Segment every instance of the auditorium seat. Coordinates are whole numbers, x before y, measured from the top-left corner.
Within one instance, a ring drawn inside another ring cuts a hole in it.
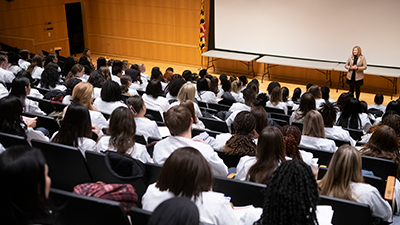
[[[151,157],[152,158],[153,158],[154,146],[157,142],[161,140],[161,139],[153,137],[148,137],[148,144],[146,146],[148,152]]]
[[[355,140],[357,141],[361,140],[361,138],[364,134],[362,130],[353,129],[349,128],[342,128],[345,130],[349,131],[350,136]]]
[[[333,155],[333,153],[329,151],[316,149],[301,147],[298,148],[305,151],[312,153],[314,158],[318,158],[319,159],[318,162],[319,165],[324,165],[328,166],[331,159]]]
[[[303,129],[303,123],[293,122],[292,121],[292,125],[296,126],[300,129],[301,133]]]
[[[42,127],[46,128],[49,132],[50,133],[50,137],[57,131],[58,131],[60,127],[56,120],[52,117],[41,115],[34,114],[30,113],[23,113],[22,116],[33,118],[37,117],[37,120],[36,127]]]
[[[207,103],[208,107],[209,108],[214,109],[218,111],[229,111],[230,106],[221,104],[209,103]]]
[[[30,146],[26,139],[24,137],[0,132],[0,143],[2,144],[4,148],[8,148],[15,145],[26,145]]]
[[[240,159],[243,155],[229,155],[227,154],[223,151],[219,149],[214,149],[215,152],[217,152],[218,156],[223,160],[225,165],[229,168],[233,167],[237,167],[238,163],[239,163]]]
[[[380,177],[385,180],[386,180],[388,176],[392,176],[397,177],[397,167],[396,163],[392,160],[385,159],[374,157],[366,156],[362,156],[362,169],[364,170],[368,170],[373,172],[375,176]]]
[[[135,135],[135,142],[136,142],[143,145],[147,145],[147,141],[145,139],[143,135]]]
[[[150,120],[163,122],[163,119],[159,111],[152,110],[147,108],[146,111],[146,115],[144,116],[150,119]]]
[[[50,100],[43,99],[37,98],[31,96],[27,96],[27,98],[33,101],[34,101],[38,102],[39,106],[40,109],[47,114],[49,114],[55,111],[55,107],[53,105],[50,101]]]
[[[288,123],[284,120],[273,118],[272,118],[275,123],[282,127],[288,125]]]
[[[128,215],[130,216],[132,225],[147,225],[150,219],[152,212],[142,209],[134,207],[133,206],[129,212],[128,210]]]
[[[34,88],[36,89],[41,93],[39,94],[46,95],[49,91],[50,93],[50,89],[36,87]]]
[[[204,132],[207,132],[210,137],[214,137],[214,139],[217,135],[222,134],[221,132],[209,130],[206,130],[194,128],[192,130],[192,137],[196,136]]]
[[[331,138],[326,138],[332,140],[335,142],[335,143],[337,147],[339,147],[345,144],[351,145],[350,142],[351,141],[347,141],[339,140]]]
[[[273,108],[275,107],[270,107],[266,106],[265,108],[266,112],[271,113],[285,114],[284,110],[283,109]]]
[[[229,133],[229,130],[227,125],[225,121],[218,120],[210,118],[202,117],[197,118],[202,121],[207,129],[208,129],[219,132],[225,133]]]
[[[273,112],[269,113],[271,116],[271,118],[276,119],[278,119],[286,121],[287,124],[289,124],[289,122],[290,116],[285,114],[278,113],[274,113]]]
[[[162,167],[163,166],[152,163],[147,163],[145,164],[146,170],[146,178],[148,185],[149,185],[156,182],[158,180],[161,170]]]

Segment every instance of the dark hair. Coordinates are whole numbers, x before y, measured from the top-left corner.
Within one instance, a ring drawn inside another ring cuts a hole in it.
[[[49,54],[46,56],[45,55],[45,60],[44,67],[46,67],[50,62],[54,62],[54,60],[56,57],[56,55],[51,53]]]
[[[39,54],[36,54],[33,58],[31,63],[32,64],[28,66],[27,71],[29,71],[32,75],[33,69],[34,71],[35,66],[37,66],[41,68],[43,68],[43,64],[44,56]]]
[[[322,99],[326,100],[327,101],[328,101],[330,96],[329,95],[330,91],[329,87],[325,86],[322,86],[320,89],[322,94]]]
[[[23,104],[17,97],[10,95],[0,99],[0,132],[16,135],[21,136],[26,138],[26,128],[27,130],[25,123],[22,119],[21,115],[23,111]]]
[[[281,91],[282,93],[282,100],[283,102],[287,102],[288,100],[287,98],[289,94],[289,89],[286,87],[282,87]]]
[[[205,78],[205,77],[207,74],[207,70],[205,69],[201,69],[199,72],[200,79],[201,78]]]
[[[16,75],[16,77],[24,77],[28,78],[31,84],[33,83],[33,80],[30,72],[26,70],[23,70],[19,71]]]
[[[163,75],[162,77],[162,72],[161,72],[159,67],[153,67],[151,73],[151,80],[155,80],[160,81],[160,82],[164,80]]]
[[[119,84],[114,81],[110,80],[109,80],[104,83],[102,88],[101,91],[101,99],[106,102],[113,102],[122,100],[122,98]]]
[[[255,92],[257,95],[259,92],[259,84],[258,80],[254,79],[253,80],[249,82],[247,86],[248,88],[252,88]]]
[[[66,82],[65,86],[68,88],[65,90],[65,94],[67,95],[71,95],[72,97],[72,92],[74,88],[78,83],[82,82],[83,81],[77,78],[72,78],[74,79],[71,79],[67,82]]]
[[[19,55],[17,53],[10,51],[8,53],[7,51],[8,62],[12,64],[13,65],[15,65],[20,66],[18,65]]]
[[[192,115],[191,115],[190,111],[187,107],[178,105],[180,106],[176,106],[172,107],[166,112],[165,117],[165,124],[168,128],[169,129],[171,134],[174,135],[180,135],[187,131],[190,128]]]
[[[79,143],[79,138],[83,137],[92,138],[92,127],[90,115],[88,109],[84,106],[80,104],[70,104],[67,109],[64,117],[61,123],[61,126],[58,132],[51,141],[53,142],[71,146],[78,147]]]
[[[286,125],[281,128],[282,135],[283,134],[286,156],[290,157],[294,160],[301,160],[302,162],[302,157],[299,150],[299,146],[301,139],[301,133],[300,129],[296,126],[292,125]]]
[[[62,76],[65,77],[66,77],[72,68],[76,63],[75,59],[74,58],[70,56],[71,57],[67,57],[64,61],[64,65],[62,71]]]
[[[79,59],[78,63],[83,66],[85,67],[85,74],[91,74],[92,70],[91,65],[89,61],[87,56],[83,55],[79,58]]]
[[[146,94],[153,97],[153,98],[157,98],[163,94],[162,89],[162,88],[161,84],[159,80],[156,80],[152,79],[148,84],[146,88]]]
[[[130,68],[131,69],[137,70],[140,74],[140,70],[139,65],[135,64],[132,64]]]
[[[87,48],[86,47],[83,51],[82,55],[87,57],[87,52],[91,50]]]
[[[379,104],[378,105],[382,104],[384,100],[384,96],[380,93],[377,93],[374,98],[374,100],[375,104]]]
[[[120,60],[116,60],[113,62],[112,69],[112,75],[116,75],[115,76],[119,73],[122,73],[122,62]]]
[[[97,70],[101,69],[100,68],[100,67],[105,66],[107,66],[107,62],[105,58],[103,57],[99,57],[97,60]]]
[[[135,143],[136,124],[135,123],[134,116],[131,110],[126,107],[120,106],[113,111],[110,117],[109,127],[107,133],[110,136],[109,145],[113,146],[119,153],[124,154],[132,154],[128,150],[134,147]]]
[[[359,113],[361,113],[361,108],[359,100],[355,98],[350,98],[346,103],[346,104],[336,124],[344,128],[361,129],[362,129],[361,120],[359,116]]]
[[[29,50],[25,49],[24,49],[20,51],[19,54],[21,57],[21,59],[26,60],[28,60],[29,56]]]
[[[368,105],[365,101],[361,100],[360,103],[360,109],[361,113],[367,113],[368,115]]]
[[[301,96],[299,107],[298,110],[299,112],[300,110],[301,114],[297,114],[295,115],[295,119],[299,120],[300,119],[305,118],[305,117],[309,111],[317,109],[316,108],[316,102],[314,97],[311,93],[307,92]]]
[[[260,106],[256,106],[252,108],[251,113],[254,117],[256,121],[256,127],[255,129],[258,134],[260,134],[265,127],[268,126],[268,117],[267,112],[266,112],[264,107]]]
[[[336,117],[338,110],[333,103],[327,102],[326,102],[322,104],[320,109],[319,110],[323,118],[325,128],[326,127],[333,127],[336,121]]]
[[[192,72],[190,70],[187,70],[183,71],[182,75],[185,80],[189,82],[192,81]]]
[[[46,67],[42,73],[40,83],[42,88],[46,88],[47,89],[51,88],[55,88],[56,86],[59,82],[60,78],[56,68],[51,67]]]
[[[255,223],[256,225],[279,224],[304,225],[311,225],[318,224],[316,213],[316,208],[319,198],[318,188],[313,174],[309,166],[302,161],[284,161],[272,175],[267,185],[265,193],[265,203],[263,209],[263,213],[259,221]]]
[[[15,96],[16,97],[20,100],[23,105],[25,104],[26,92],[25,88],[30,86],[30,81],[28,78],[24,77],[15,77],[12,83],[12,87],[9,95]]]
[[[277,82],[273,82],[269,83],[269,84],[267,88],[268,94],[271,95],[272,90],[276,87],[282,88],[281,87],[281,85]]]
[[[222,88],[224,91],[225,92],[229,92],[231,89],[231,82],[228,80],[223,80],[222,83]]]
[[[310,87],[314,86],[313,85],[312,83],[308,83],[306,86],[306,91],[308,91]]]
[[[312,93],[315,99],[319,99],[322,98],[322,95],[320,87],[318,85],[314,85],[312,86],[309,88],[308,88],[307,92],[311,93],[311,95]]]
[[[222,84],[224,80],[227,80],[228,78],[226,74],[221,74],[219,77],[220,83]]]
[[[301,93],[301,89],[299,88],[295,88],[293,92],[292,100],[294,103],[298,103],[300,98]]]
[[[250,103],[254,103],[252,102],[256,99],[256,95],[257,93],[250,87],[246,87],[243,91],[243,97],[246,103],[248,102]]]
[[[163,201],[152,213],[148,225],[188,225],[199,224],[200,220],[199,211],[197,207],[189,198],[185,197],[176,197]]]
[[[161,191],[167,191],[171,192],[176,196],[181,196],[190,198],[194,198],[194,201],[204,192],[211,190],[213,182],[213,178],[210,166],[204,157],[198,150],[191,147],[183,147],[175,150],[166,160],[161,170],[156,186]]]
[[[248,82],[247,77],[248,76],[241,76],[240,75],[239,80],[242,82],[243,86],[246,86]]]
[[[338,107],[340,112],[343,111],[343,110],[345,106],[347,101],[351,98],[351,94],[348,92],[344,92],[346,93],[342,93],[338,98],[337,103],[336,101],[336,106]]]
[[[256,145],[253,141],[252,136],[251,136],[256,127],[256,120],[252,113],[245,111],[241,111],[243,112],[238,113],[235,118],[232,124],[232,136],[221,149],[228,155],[255,155],[256,151]]]
[[[208,83],[206,79],[207,78],[200,78],[197,82],[197,90],[198,92],[205,91],[210,91]]]
[[[169,92],[171,96],[177,97],[175,96],[177,96],[180,89],[186,82],[183,78],[175,78],[177,79],[172,79],[169,83],[166,88],[166,92]]]
[[[103,75],[104,74],[102,74],[97,70],[96,70],[91,73],[89,78],[87,82],[91,83],[94,86],[92,87],[102,88],[104,83],[105,83],[105,79]]]
[[[65,82],[67,82],[71,79],[75,77],[76,77],[77,73],[81,72],[85,70],[85,74],[86,72],[86,70],[84,66],[80,64],[77,64],[73,65],[71,69],[67,75],[65,79]]]
[[[129,75],[131,78],[133,83],[134,82],[139,82],[141,84],[143,83],[141,79],[140,78],[141,74],[140,76],[140,71],[139,71],[135,69],[128,69],[125,71],[125,75]]]
[[[257,95],[255,100],[253,102],[253,106],[261,106],[265,108],[266,106],[266,104],[269,99],[269,97],[265,94],[267,93],[262,93]]]
[[[392,110],[396,112],[396,113],[400,115],[400,104],[399,102],[394,100],[394,101],[389,102],[389,103],[386,108],[386,112],[390,110]]]
[[[142,96],[138,95],[134,95],[136,96],[132,96],[127,99],[126,103],[128,107],[132,107],[136,112],[137,113],[138,113],[142,110],[144,103],[143,98],[142,100]]]
[[[46,161],[40,150],[29,146],[14,146],[9,148],[0,155],[0,178],[3,183],[0,188],[0,224],[28,224],[46,221],[50,217],[48,212],[49,204],[46,195],[46,186],[45,169]]]
[[[122,75],[120,79],[121,85],[120,84],[120,89],[121,93],[125,93],[128,92],[129,88],[129,82],[132,82],[132,80],[130,76],[128,75]]]
[[[210,90],[216,94],[218,94],[219,91],[218,86],[218,78],[214,76],[211,76],[210,81]]]

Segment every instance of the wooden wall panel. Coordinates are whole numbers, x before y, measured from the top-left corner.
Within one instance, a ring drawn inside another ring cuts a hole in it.
[[[35,52],[38,53],[42,53],[42,49],[51,53],[55,53],[54,48],[57,47],[62,47],[62,50],[60,51],[60,55],[65,56],[69,56],[69,44],[68,40],[65,40],[61,41],[56,41],[48,43],[36,45],[35,48]]]

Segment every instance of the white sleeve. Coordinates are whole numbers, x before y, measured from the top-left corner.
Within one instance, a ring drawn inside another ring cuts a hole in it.
[[[31,100],[26,98],[25,102],[25,106],[26,108],[25,112],[29,113],[45,115],[47,114],[41,110],[38,105],[38,102],[34,101]]]
[[[239,220],[237,216],[235,214],[233,209],[228,200],[226,200],[221,206],[218,213],[215,215],[218,215],[216,219],[217,221],[217,225],[228,225],[239,224]]]
[[[37,131],[30,127],[28,127],[26,131],[27,139],[28,143],[29,142],[33,139],[39,140],[46,141],[48,142],[49,140],[50,139],[41,132],[42,131]]]
[[[150,136],[153,137],[161,139],[162,137],[159,131],[159,129],[156,123],[155,124],[154,122],[153,127],[151,130]]]
[[[209,163],[212,169],[213,175],[215,176],[219,176],[226,177],[228,173],[228,169],[226,165],[225,165],[223,161],[214,150],[211,151],[213,151],[206,159]],[[210,148],[212,149],[211,146]]]
[[[285,104],[283,109],[286,116],[287,114],[288,116],[288,108],[286,104]]]
[[[248,172],[245,166],[245,161],[246,163],[245,157],[241,157],[241,158],[236,168],[237,168],[235,179],[242,180],[244,181],[246,179],[247,173]]]
[[[370,197],[368,199],[364,199],[365,203],[369,205],[371,209],[372,215],[372,216],[381,218],[385,221],[390,222],[392,221],[392,211],[391,207],[388,202],[383,199],[380,194],[376,188],[374,188],[374,190],[370,193]]]

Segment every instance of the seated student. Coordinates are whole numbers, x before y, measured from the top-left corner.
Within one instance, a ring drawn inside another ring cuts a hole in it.
[[[232,125],[232,134],[226,134],[217,135],[213,148],[220,148],[228,155],[237,155],[242,156],[246,155],[255,156],[256,154],[256,144],[253,140],[258,138],[258,134],[255,130],[256,126],[256,120],[252,113],[246,111],[242,111],[236,116],[234,121]]]
[[[77,63],[74,57],[70,56],[68,57],[64,60],[64,65],[62,69],[61,76],[64,78],[66,78],[74,65],[78,64]]]
[[[314,96],[316,104],[316,109],[319,110],[321,106],[322,103],[325,103],[325,99],[322,98],[322,93],[320,87],[318,85],[315,85],[311,86],[308,90],[308,92],[312,94]]]
[[[173,102],[170,106],[170,108],[177,105],[181,104],[183,102],[188,101],[192,101],[194,105],[195,113],[197,117],[203,117],[202,113],[197,103],[193,102],[195,101],[196,89],[194,85],[190,83],[185,83],[180,89],[177,95],[177,100],[179,101]],[[171,83],[173,82],[172,80]]]
[[[282,88],[281,87],[281,86],[279,82],[270,82],[267,88],[267,92],[268,92],[267,96],[270,97],[272,93],[272,90],[276,87]]]
[[[216,94],[217,96],[219,92],[218,83],[218,78],[214,76],[211,76],[210,81],[210,90]]]
[[[362,140],[358,142],[363,143],[367,143],[370,139],[373,133],[382,126],[385,125],[386,125],[392,128],[396,133],[397,139],[400,146],[400,116],[395,112],[391,110],[388,110],[382,117],[382,121],[377,124],[378,125],[373,126],[368,130],[366,134],[362,136]]]
[[[85,74],[85,67],[79,64],[75,64],[71,69],[67,76],[66,75],[65,82],[67,82],[73,78],[77,78],[81,80],[82,81],[88,81],[85,79],[83,79],[83,77]]]
[[[166,159],[157,182],[149,186],[142,199],[143,209],[153,211],[159,205],[166,200],[179,196],[185,197],[192,200],[196,205],[199,211],[201,224],[213,224],[218,225],[227,224],[225,225],[239,224],[239,219],[236,215],[229,201],[225,198],[223,194],[212,191],[213,176],[214,174],[211,167],[203,155],[197,149],[190,147],[182,147],[177,149]]]
[[[282,95],[281,88],[279,87],[275,87],[271,92],[269,101],[268,101],[266,105],[267,107],[271,107],[279,109],[282,109],[286,115],[288,114],[288,110],[287,106],[282,100]]]
[[[140,76],[142,81],[148,83],[146,82],[150,81],[150,76],[147,74],[145,74],[146,70],[146,68],[144,64],[142,63],[143,64],[139,64],[139,66]]]
[[[100,70],[100,67],[106,67],[107,65],[107,60],[103,57],[99,57],[97,60],[96,70]]]
[[[40,80],[41,79],[41,75],[44,69],[43,67],[44,63],[44,56],[39,54],[37,54],[33,57],[31,65],[29,65],[28,69],[27,67],[27,71],[31,73],[32,78],[36,80]]]
[[[60,77],[57,71],[54,67],[48,67],[47,69],[46,67],[42,73],[40,82],[38,86],[39,88],[43,88],[52,90],[56,89],[61,91],[65,91],[66,89],[66,87],[62,84],[60,84]]]
[[[123,72],[122,69],[122,62],[119,60],[115,60],[114,62],[113,60],[111,71],[111,79],[116,82],[120,85],[120,78],[123,74],[121,73]]]
[[[47,129],[42,132],[39,130],[35,130],[37,118],[23,119],[22,116],[23,109],[23,105],[19,99],[14,96],[10,95],[0,99],[0,132],[5,133],[21,136],[27,139],[30,144],[31,139],[36,139],[45,141],[49,141],[49,137],[46,137],[44,133],[48,133]]]
[[[155,145],[154,149],[153,158],[155,163],[160,164],[164,164],[165,160],[170,156],[172,152],[181,147],[192,147],[198,150],[202,153],[204,157],[209,163],[215,176],[226,176],[228,172],[227,168],[222,159],[218,157],[218,154],[214,151],[212,147],[202,142],[193,140],[191,138],[192,125],[193,121],[190,111],[186,107],[182,106],[175,106],[168,110],[165,116],[165,123],[168,128],[173,136],[170,136],[160,141]]]
[[[90,76],[87,81],[88,82],[93,85],[94,91],[94,99],[100,98],[101,96],[101,92],[103,85],[106,81],[103,75],[100,71],[94,70],[90,75]]]
[[[199,101],[209,103],[216,103],[218,102],[216,96],[214,92],[210,91],[208,83],[206,79],[207,78],[201,78],[197,81],[197,85],[196,100]]]
[[[160,133],[156,122],[151,120],[144,116],[146,113],[146,106],[141,96],[140,95],[136,95],[128,98],[126,103],[129,108],[133,111],[135,118],[134,118],[136,126],[136,133],[137,135],[141,135],[146,139],[144,140],[148,140],[148,137],[153,137],[161,139],[162,138]]]
[[[28,50],[24,49],[22,50],[21,50],[19,54],[21,57],[18,61],[19,66],[24,70],[27,70],[28,68],[31,63],[27,61],[30,59],[30,54]]]
[[[166,97],[169,101],[171,103],[176,101],[177,100],[177,96],[181,88],[186,82],[180,75],[179,77],[171,80],[167,86],[165,91],[167,92]],[[194,101],[194,96],[193,99]],[[195,94],[195,91],[194,92]]]
[[[295,88],[293,92],[293,94],[291,98],[289,99],[296,105],[300,103],[300,101],[301,89],[299,88]]]
[[[350,98],[346,103],[344,108],[342,112],[340,114],[337,120],[336,125],[340,126],[344,128],[350,128],[352,129],[363,130],[365,134],[371,126],[371,123],[367,115],[361,113],[361,108],[360,101],[355,98]]]
[[[266,187],[263,211],[261,219],[254,223],[256,225],[273,224],[310,224],[331,224],[331,218],[328,218],[323,221],[319,217],[317,221],[317,209],[322,210],[317,205],[319,199],[318,190],[314,175],[305,163],[293,160],[283,162],[273,173]]]
[[[29,79],[25,77],[19,76],[14,79],[12,83],[12,88],[9,95],[17,97],[23,104],[24,106],[24,112],[42,115],[46,115],[46,113],[42,111],[39,107],[39,103],[35,101],[28,99],[26,96],[30,94],[31,90],[31,83]]]
[[[31,84],[33,84],[34,81],[33,80],[30,73],[29,72],[25,70],[21,70],[16,76],[17,77],[24,77],[28,78]],[[30,93],[26,96],[29,96],[37,98],[42,98],[45,96],[43,95],[35,88],[31,88]]]
[[[130,76],[132,80],[132,85],[131,83],[130,89],[137,91],[145,91],[147,86],[148,82],[145,78],[144,82],[141,78],[140,72],[134,69],[127,69],[125,72],[125,74]]]
[[[384,97],[381,93],[377,93],[375,96],[374,101],[375,104],[370,105],[368,106],[368,110],[372,109],[376,109],[382,112],[382,115],[386,110],[386,106],[382,105],[383,101],[384,101]]]
[[[266,184],[275,170],[281,163],[285,161],[285,150],[284,145],[283,136],[281,132],[278,128],[272,126],[268,126],[260,133],[256,151],[256,156],[243,156],[240,160],[237,166],[237,171],[235,179],[244,180],[259,183]]]
[[[109,67],[103,66],[97,71],[99,72],[103,75],[104,81],[112,80],[110,70],[107,68]]]
[[[74,88],[78,83],[83,82],[80,79],[74,78],[72,79],[70,79],[67,83],[66,81],[66,86],[65,95],[63,99],[62,104],[67,104],[67,105],[71,104],[72,94]]]
[[[151,80],[147,86],[146,88],[146,92],[142,97],[146,105],[146,108],[160,112],[163,117],[163,113],[167,111],[168,110],[170,105],[167,99],[161,95],[163,94],[161,85],[160,81],[155,80]]]
[[[230,92],[231,94],[234,98],[236,102],[240,103],[244,103],[243,94],[241,91],[242,91],[242,82],[239,80],[235,80],[235,81],[231,83],[231,90]]]
[[[11,83],[13,78],[17,75],[17,73],[21,71],[22,69],[19,65],[18,63],[19,57],[17,53],[11,51],[7,53],[8,61],[9,65],[8,68],[6,68],[7,71],[12,72],[12,74],[15,76],[10,76],[8,77],[12,80],[9,82],[5,82],[7,83]],[[0,71],[2,71],[4,65],[0,62],[0,67]],[[0,74],[0,77],[4,77],[5,74],[2,74],[2,76]],[[1,58],[0,56],[0,61],[3,60]],[[7,74],[10,75],[8,72]]]
[[[254,101],[256,97],[256,93],[253,89],[248,87],[243,92],[243,96],[245,101],[244,105],[243,103],[235,103],[230,107],[228,112],[226,116],[227,116],[226,122],[228,127],[231,127],[231,125],[233,122],[237,114],[241,112],[242,111],[250,111],[252,106],[253,106],[253,101]]]
[[[164,82],[166,81],[165,78],[163,76],[162,72],[161,72],[159,67],[153,67],[151,73],[151,75],[150,80],[154,80],[159,81],[161,85],[162,91],[164,91],[167,85],[168,84]]]
[[[110,117],[110,121],[108,130],[106,135],[102,136],[98,141],[95,150],[99,152],[107,150],[116,151],[119,153],[129,155],[133,158],[139,160],[144,163],[151,162],[151,157],[147,151],[146,146],[135,142],[136,127],[133,112],[129,109],[125,107],[117,107],[112,113]]]
[[[76,147],[84,154],[86,150],[94,150],[96,143],[92,138],[93,135],[92,132],[100,135],[102,134],[99,128],[95,126],[92,127],[90,116],[88,109],[84,106],[80,104],[72,104],[68,106],[64,117],[61,123],[59,131],[55,132],[51,140],[52,142],[66,145]]]
[[[282,100],[285,104],[286,102],[287,107],[293,107],[294,104],[292,100],[291,102],[291,99],[288,99],[289,93],[289,89],[286,87],[282,87],[281,92],[282,90]]]
[[[324,101],[326,102],[335,103],[335,100],[331,99],[329,95],[330,91],[330,88],[326,86],[322,86],[320,89],[322,94],[322,99],[326,100]]]
[[[300,103],[298,104],[298,108],[294,110],[291,116],[290,115],[289,123],[292,124],[293,122],[302,123],[305,117],[309,111],[317,109],[316,108],[315,104],[315,99],[313,95],[311,93],[307,92],[303,94],[300,99]]]
[[[124,75],[120,77],[121,86],[120,84],[121,93],[129,96],[138,95],[138,92],[135,90],[130,88],[130,87],[132,84],[132,80],[130,76],[128,75]]]
[[[48,174],[49,169],[47,165],[44,157],[39,149],[32,148],[28,146],[12,146],[0,155],[0,178],[3,184],[0,188],[0,224],[55,224],[51,214],[48,199],[50,190],[51,180]]]
[[[392,221],[392,210],[389,204],[381,196],[378,190],[374,187],[368,184],[363,183],[361,154],[354,147],[347,145],[342,145],[333,156],[330,162],[328,170],[326,174],[318,183],[320,190],[320,194],[343,199],[354,201],[361,203],[367,204],[370,208],[373,217],[381,218],[383,221],[391,223]]]
[[[205,126],[201,120],[199,120],[195,112],[195,104],[194,102],[190,100],[188,100],[181,102],[179,105],[183,106],[189,109],[190,112],[192,116],[193,121],[192,128],[201,129],[206,129]]]
[[[231,92],[232,87],[231,86],[231,81],[227,80],[222,80],[222,91],[219,93],[223,93],[219,97],[223,99],[218,102],[220,104],[228,105],[231,106],[232,104],[236,103],[236,100],[233,96]],[[218,95],[217,96],[218,98]]]
[[[123,107],[127,107],[122,100],[122,98],[120,90],[120,86],[116,82],[112,81],[109,81],[105,82],[101,90],[101,98],[98,98],[94,101],[93,106],[99,111],[104,113],[111,114],[115,108],[122,106]]]
[[[333,103],[328,102],[322,104],[320,109],[319,111],[323,117],[325,133],[326,138],[331,139],[340,140],[348,142],[353,146],[355,146],[356,142],[350,135],[348,131],[339,126],[334,126],[336,119],[337,112],[338,110]]]
[[[313,86],[313,84],[312,83],[308,83],[306,86],[306,89],[300,94],[300,98],[304,93],[308,92],[309,88]]]
[[[320,113],[315,110],[310,110],[307,114],[304,120],[302,135],[301,141],[299,147],[309,148],[329,151],[334,153],[336,150],[336,145],[334,141],[325,138],[325,132],[323,119]]]

